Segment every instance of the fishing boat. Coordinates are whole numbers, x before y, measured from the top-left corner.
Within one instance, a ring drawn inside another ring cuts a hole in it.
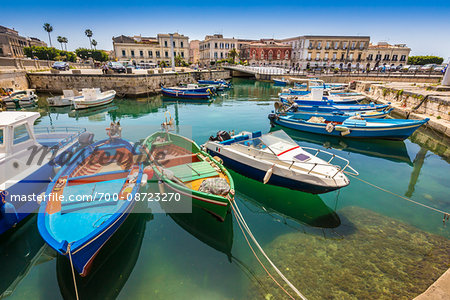
[[[379,111],[387,110],[391,103],[385,104],[376,104],[372,103],[368,104],[338,104],[331,101],[323,101],[319,103],[312,102],[304,104],[300,104],[294,101],[288,100],[281,98],[279,103],[280,106],[285,105],[289,107],[294,105],[299,111],[318,112],[326,112],[328,113],[337,111],[338,112],[358,112]]]
[[[38,216],[38,228],[41,235],[48,245],[60,254],[67,257],[77,272],[82,276],[87,276],[94,259],[103,246],[125,221],[135,205],[135,196],[142,182],[147,182],[143,174],[143,164],[136,161],[136,150],[132,143],[121,138],[111,138],[97,142],[77,152],[69,163],[62,167],[47,188],[45,195],[45,200],[41,205]]]
[[[191,100],[205,100],[209,102],[211,97],[212,92],[210,91],[201,92],[176,89],[164,88],[162,86],[161,90],[163,95],[168,97],[180,99]]]
[[[37,95],[35,94],[33,89],[27,89],[23,90],[11,91],[9,96],[3,98],[3,101],[8,109],[24,108],[29,107],[35,106],[37,99]]]
[[[82,89],[81,97],[76,97],[72,100],[74,105],[74,109],[84,109],[104,105],[112,102],[116,94],[115,90],[104,91],[106,92],[101,92],[99,88],[91,88],[87,89]]]
[[[283,78],[279,79],[278,77],[278,79],[274,78],[273,81],[274,81],[274,85],[279,86],[286,86],[288,84],[288,80],[287,80]]]
[[[230,83],[225,80],[222,79],[218,80],[198,80],[198,84],[202,84],[215,85],[218,91],[223,91],[223,90],[231,88],[231,83]]]
[[[76,90],[63,90],[63,94],[62,96],[58,96],[52,97],[47,98],[47,102],[50,107],[58,107],[71,106],[73,103],[74,99],[79,99],[81,100],[83,96],[81,93]]]
[[[229,210],[230,203],[234,198],[234,184],[232,179],[225,167],[215,159],[205,152],[193,141],[185,137],[167,132],[155,132],[145,140],[144,145],[152,165],[154,172],[160,180],[159,184],[162,194],[166,187],[172,192],[178,193],[188,200],[192,199],[192,205],[199,207],[209,212],[223,222]]]
[[[260,131],[251,133],[245,132],[232,136],[224,131],[218,132],[217,137],[211,137],[204,145],[205,149],[212,155],[217,156],[223,160],[224,165],[248,177],[264,183],[317,194],[324,193],[339,189],[348,185],[349,181],[344,173],[347,169],[357,175],[356,171],[351,168],[348,160],[325,151],[312,148],[302,148],[284,132],[280,130],[262,135]],[[331,164],[332,160],[341,162],[344,166],[340,166]],[[327,157],[325,161],[318,155]],[[311,154],[308,150],[315,153]]]
[[[41,116],[36,112],[11,112],[0,112],[0,231],[0,235],[15,227],[29,215],[37,210],[39,206],[38,201],[28,196],[37,195],[43,192],[50,181],[49,178],[54,176],[58,162],[75,148],[84,145],[86,141],[82,138],[86,137],[85,128],[69,127],[33,127],[34,122]]]
[[[284,115],[286,114],[269,114],[269,118],[272,123],[296,130],[321,134],[337,136],[341,136],[357,138],[374,138],[396,140],[403,140],[407,138],[416,130],[421,126],[429,121],[429,117],[423,120],[385,119],[347,119],[342,122],[336,122],[329,120],[325,117],[316,117],[305,120],[294,114]]]
[[[185,84],[187,85],[182,85],[178,87],[169,87],[168,89],[184,91],[193,92],[207,92],[213,94],[216,92],[216,86],[212,85],[207,85],[189,84]]]
[[[287,93],[280,93],[280,97],[282,101],[287,101],[291,102],[294,101],[299,104],[321,105],[325,102],[331,102],[335,104],[357,104],[366,98],[363,96],[355,96],[341,97],[338,95],[333,95],[326,91],[321,88],[315,88],[310,91],[299,91],[295,94]]]

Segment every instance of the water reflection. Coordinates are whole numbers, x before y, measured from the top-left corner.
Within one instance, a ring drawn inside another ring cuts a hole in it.
[[[115,299],[119,294],[132,272],[138,259],[144,235],[147,222],[154,218],[151,214],[134,213],[129,215],[127,219],[118,230],[104,246],[97,256],[93,264],[91,273],[86,277],[81,277],[76,273],[76,280],[79,299]],[[71,268],[69,260],[65,257],[58,255],[56,267],[57,269],[57,278],[61,293],[65,299],[76,299]]]
[[[318,195],[300,192],[264,184],[255,180],[248,178],[233,171],[229,170],[234,180],[236,190],[239,196],[243,196],[244,200],[249,201],[269,214],[273,213],[300,223],[319,228],[335,228],[341,225],[341,221],[335,210],[327,206]]]
[[[45,243],[39,234],[36,224],[36,216],[33,216],[24,223],[13,232],[2,236],[0,240],[0,268],[1,272],[0,277],[0,298],[6,297],[13,293],[15,289],[21,281],[28,273],[33,266],[44,261],[48,261],[47,256],[41,256],[46,249]]]
[[[362,154],[373,157],[380,157],[395,162],[402,162],[412,166],[413,164],[408,154],[405,142],[401,141],[375,140],[343,139],[338,137],[318,135],[316,134],[304,132],[300,132],[283,127],[276,126],[270,129],[274,131],[282,129],[291,136],[294,140],[315,144],[327,149],[331,148],[348,152]]]

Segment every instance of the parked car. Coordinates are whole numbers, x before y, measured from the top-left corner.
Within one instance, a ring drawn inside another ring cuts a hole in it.
[[[408,71],[411,72],[415,72],[419,71],[420,67],[421,66],[416,65],[412,65],[409,69]]]
[[[436,72],[443,72],[445,70],[446,66],[447,65],[438,65],[434,67],[433,71]]]
[[[53,69],[62,70],[69,70],[69,64],[66,62],[61,61],[57,61],[53,63],[52,67]]]
[[[121,63],[117,62],[108,62],[108,68],[112,70],[117,73],[126,73],[126,69]]]
[[[432,71],[435,66],[438,66],[435,64],[427,64],[425,65],[421,67],[420,66],[420,71],[424,72],[428,72]]]
[[[409,68],[410,70],[411,65],[405,65],[401,67],[400,71],[404,72],[408,72]]]

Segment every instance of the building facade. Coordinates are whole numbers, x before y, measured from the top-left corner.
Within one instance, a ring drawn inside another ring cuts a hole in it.
[[[235,49],[237,54],[234,61],[238,62],[241,57],[241,52],[243,47],[248,44],[253,40],[230,38],[224,38],[222,34],[216,34],[212,35],[207,35],[204,40],[199,42],[199,59],[200,65],[205,67],[214,64],[218,61],[229,58],[229,52],[233,49]]]
[[[399,44],[391,45],[385,42],[380,42],[377,44],[369,44],[368,51],[366,59],[366,69],[375,69],[381,66],[402,66],[407,64],[408,59],[411,49],[406,46],[406,44]]]
[[[281,43],[292,46],[292,60],[291,67],[300,70],[319,68],[363,68],[367,54],[370,42],[370,36],[320,36],[306,35],[282,40]]]
[[[192,64],[199,64],[200,56],[199,47],[200,41],[198,40],[191,40],[189,44],[189,63]]]
[[[19,35],[17,31],[0,25],[0,57],[25,57],[24,51],[24,47],[33,46],[47,46],[46,43],[36,38],[27,38]]]
[[[289,67],[291,64],[291,60],[292,50],[291,46],[272,39],[263,39],[251,42],[243,46],[242,50],[243,52],[243,59],[247,60],[248,64],[254,66],[270,66]]]
[[[172,56],[171,55],[171,46],[170,44],[171,38],[170,34],[158,34],[157,37],[127,36],[122,35],[117,37],[113,37],[113,48],[116,59],[120,61],[129,61],[135,64],[144,63],[159,64],[164,61],[165,63],[170,65]],[[185,61],[189,61],[189,37],[174,32],[173,37],[173,41],[174,57],[179,56]]]

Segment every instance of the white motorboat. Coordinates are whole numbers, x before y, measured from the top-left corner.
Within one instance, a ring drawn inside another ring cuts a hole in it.
[[[115,90],[104,91],[106,92],[101,92],[99,88],[90,88],[88,89],[82,89],[81,97],[77,97],[73,99],[75,109],[84,109],[104,105],[112,102],[116,94]]]
[[[7,108],[12,109],[30,107],[35,105],[38,98],[33,89],[27,89],[23,90],[18,90],[11,92],[11,93],[8,97],[4,98],[3,99],[4,102]]]
[[[232,137],[224,131],[218,133],[216,137],[212,137],[204,146],[209,153],[222,159],[225,166],[246,176],[265,183],[303,191],[316,194],[324,193],[339,189],[348,185],[349,181],[343,171],[359,174],[349,165],[349,161],[332,153],[313,148],[301,147],[281,130],[262,135],[260,131],[251,133],[246,131]],[[339,160],[343,166],[330,164]],[[318,157],[326,155],[326,160]]]
[[[75,98],[79,98],[83,97],[79,91],[75,90],[63,90],[63,94],[62,96],[58,96],[52,97],[47,98],[47,101],[50,107],[59,107],[68,106],[72,105]]]
[[[0,235],[14,226],[39,207],[37,199],[30,199],[29,196],[33,194],[37,195],[44,191],[55,171],[55,164],[77,144],[78,138],[86,129],[71,127],[40,127],[34,128],[33,124],[41,115],[37,112],[26,112],[0,112]]]

